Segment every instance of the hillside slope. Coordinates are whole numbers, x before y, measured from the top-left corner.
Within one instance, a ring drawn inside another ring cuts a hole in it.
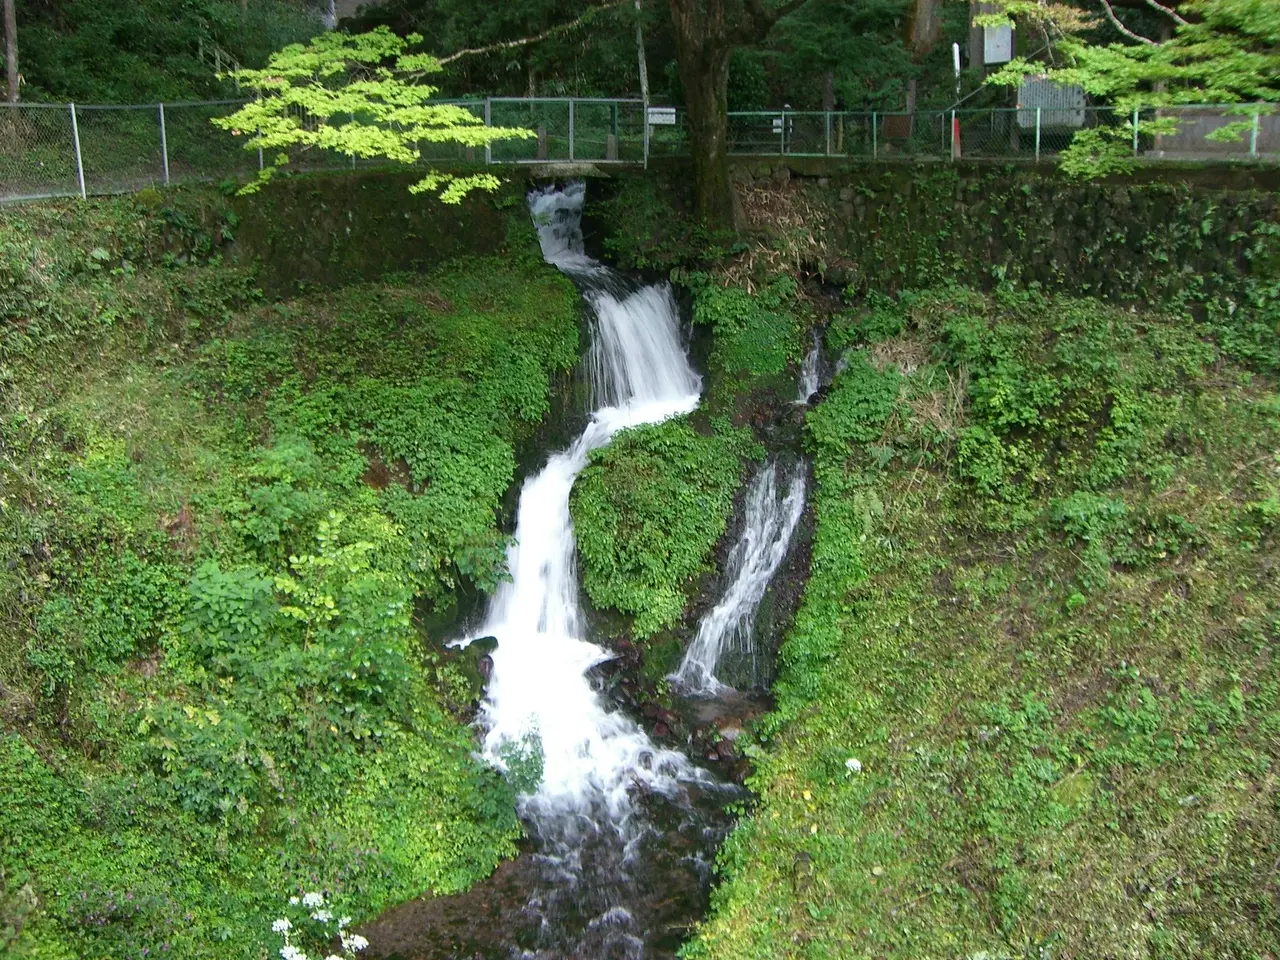
[[[0,773],[0,953],[44,958],[259,957],[286,897],[324,888],[357,920],[413,895],[461,890],[512,853],[520,833],[511,785],[473,757],[467,710],[477,691],[421,626],[420,616],[449,610],[462,588],[494,583],[504,561],[500,506],[515,477],[517,445],[527,443],[548,409],[553,383],[577,361],[579,301],[571,284],[543,263],[523,209],[512,211],[509,241],[498,255],[450,262],[427,276],[407,275],[266,303],[251,268],[222,259],[238,223],[218,193],[200,190],[117,200],[45,204],[5,210],[0,229]]]
[[[806,422],[817,482],[813,568],[803,607],[782,649],[777,708],[752,748],[758,804],[727,842],[711,916],[686,950],[687,957],[1263,957],[1280,951],[1277,863],[1280,858],[1280,691],[1273,651],[1280,634],[1280,397],[1274,377],[1225,356],[1232,332],[1181,313],[1137,312],[1088,299],[945,288],[872,301],[832,323],[826,343],[846,364]]]

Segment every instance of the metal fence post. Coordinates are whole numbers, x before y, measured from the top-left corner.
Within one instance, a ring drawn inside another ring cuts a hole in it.
[[[82,199],[87,199],[86,181],[82,157],[81,144],[79,135],[76,108],[74,103],[70,103],[69,107],[72,126],[74,150],[80,195]]]
[[[1135,106],[1132,113],[1132,117],[1133,135],[1132,139],[1133,145],[1133,154],[1136,158],[1139,154],[1140,149],[1139,140],[1139,108]]]
[[[1249,156],[1256,157],[1257,153],[1260,124],[1260,112],[1255,112],[1253,116],[1253,122],[1250,135]]]
[[[568,103],[568,130],[569,152],[569,161],[575,160],[574,143],[574,125],[575,119],[573,98],[569,98]]]
[[[871,117],[872,133],[873,155],[873,159],[878,158],[878,131],[877,112],[872,110]]]
[[[951,159],[954,163],[958,156],[957,129],[957,117],[955,109],[951,110]]]
[[[1037,106],[1036,111],[1035,142],[1035,162],[1039,163],[1041,149],[1042,113],[1042,107]]]
[[[170,170],[169,159],[167,149],[167,138],[165,112],[164,104],[162,102],[158,105],[159,113],[159,120],[160,136],[163,165],[163,182],[165,186],[170,186]]]
[[[487,129],[492,126],[491,98],[486,97],[484,107],[484,124]],[[485,145],[485,161],[486,165],[492,164],[492,141],[487,141]]]
[[[826,156],[830,156],[832,152],[832,132],[831,111],[827,110],[825,113]]]

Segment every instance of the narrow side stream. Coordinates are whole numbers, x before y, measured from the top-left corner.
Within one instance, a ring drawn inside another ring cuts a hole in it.
[[[775,573],[785,558],[805,506],[806,466],[801,462],[792,467],[785,496],[777,484],[778,465],[771,461],[762,466],[748,488],[742,533],[730,553],[725,573],[727,587],[721,599],[701,620],[697,634],[671,680],[676,689],[687,696],[710,697],[720,694],[728,685],[748,689],[757,685],[761,674],[759,660],[761,653],[754,629],[756,612]]]

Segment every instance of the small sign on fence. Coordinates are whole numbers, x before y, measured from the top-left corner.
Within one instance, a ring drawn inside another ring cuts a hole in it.
[[[648,123],[651,125],[676,125],[676,108],[672,107],[648,107]]]

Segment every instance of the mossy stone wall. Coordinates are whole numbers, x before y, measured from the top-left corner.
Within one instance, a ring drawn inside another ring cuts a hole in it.
[[[1280,171],[1217,169],[1148,169],[1131,178],[1084,183],[1070,181],[1053,169],[967,164],[892,165],[876,164],[830,168],[756,163],[738,166],[738,180],[779,185],[795,181],[821,199],[831,215],[825,240],[834,254],[830,274],[839,282],[886,292],[956,279],[985,286],[1007,279],[1125,300],[1150,300],[1183,295],[1195,298],[1237,285],[1238,280],[1275,276],[1280,265]]]
[[[260,283],[269,296],[286,296],[310,287],[335,287],[402,271],[421,271],[456,256],[493,254],[506,244],[512,213],[527,221],[521,184],[510,184],[494,194],[474,194],[458,205],[443,204],[431,194],[412,195],[408,188],[421,177],[415,172],[375,171],[293,177],[276,181],[254,194],[233,200],[240,221],[237,236],[237,256],[260,262]]]

